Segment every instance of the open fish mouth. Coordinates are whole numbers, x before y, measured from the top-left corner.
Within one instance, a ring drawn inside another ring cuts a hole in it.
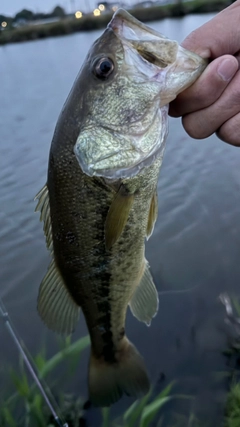
[[[206,66],[206,61],[196,54],[185,49],[180,46],[177,41],[170,39],[139,21],[123,9],[118,9],[108,25],[121,40],[123,44],[131,46],[148,65],[147,72],[148,77],[160,82],[166,79],[165,85],[169,82],[168,74],[175,73],[186,73],[186,79],[181,74],[182,84],[179,85],[179,80],[174,84],[180,86],[176,89],[172,86],[168,96],[162,96],[163,100],[160,105],[165,105],[173,100],[177,95],[180,92],[190,85],[195,79],[195,75],[199,75]],[[192,74],[192,78],[189,83],[189,74]],[[140,67],[141,71],[145,67]],[[173,83],[173,78],[170,82]]]
[[[119,9],[114,15],[109,25],[109,26],[120,39],[127,44],[131,45],[139,54],[144,59],[150,63],[155,65],[161,68],[165,68],[176,60],[178,48],[178,42],[170,40],[166,37],[135,19],[133,16],[129,15],[126,11]]]

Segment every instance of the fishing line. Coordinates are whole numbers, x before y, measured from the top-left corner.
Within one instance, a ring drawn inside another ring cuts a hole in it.
[[[53,405],[50,400],[55,401],[49,389],[46,393],[46,386],[44,386],[42,381],[37,374],[37,370],[33,362],[30,361],[30,356],[27,355],[28,352],[24,344],[18,335],[13,326],[9,315],[0,297],[0,316],[4,322],[7,329],[19,351],[22,357],[29,372],[36,384],[48,407],[53,417],[55,422],[58,427],[68,427],[68,424],[63,422],[57,414],[58,410],[55,410]],[[55,402],[55,406],[57,405]]]

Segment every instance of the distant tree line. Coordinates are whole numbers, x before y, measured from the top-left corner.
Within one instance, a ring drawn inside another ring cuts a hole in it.
[[[60,6],[56,6],[50,13],[35,13],[27,9],[24,9],[19,12],[13,17],[11,17],[0,14],[0,23],[4,21],[6,21],[10,27],[15,24],[26,22],[41,20],[45,19],[58,18],[60,19],[65,17],[66,13],[64,9]]]
[[[12,41],[19,41],[46,37],[50,36],[66,34],[77,31],[85,31],[93,29],[101,28],[107,24],[109,17],[103,13],[97,20],[92,16],[86,16],[85,19],[78,20],[74,19],[73,13],[70,25],[68,20],[64,20],[68,15],[61,6],[57,6],[49,13],[35,13],[27,9],[20,10],[13,18],[0,13],[0,45]],[[197,13],[218,12],[237,0],[194,0],[190,1],[180,0],[175,0],[168,5],[164,4],[162,7],[156,6],[153,0],[153,6],[146,8],[139,7],[132,10],[137,18],[144,22],[174,16],[183,16],[189,13]],[[53,22],[47,26],[42,22],[42,27],[38,29],[34,26],[24,25],[35,21],[44,21],[47,19],[58,20],[58,22]],[[103,4],[111,4],[108,1],[104,1]],[[15,40],[12,35],[15,31]],[[8,30],[15,30],[10,32],[11,37]],[[25,28],[17,28],[23,26]]]

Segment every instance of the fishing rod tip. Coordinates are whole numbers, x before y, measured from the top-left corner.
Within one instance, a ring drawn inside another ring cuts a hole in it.
[[[68,423],[62,423],[62,421],[57,417],[55,417],[55,421],[58,426],[61,427],[69,427]]]

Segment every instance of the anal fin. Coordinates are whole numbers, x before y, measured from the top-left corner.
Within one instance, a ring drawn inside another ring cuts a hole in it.
[[[149,268],[147,261],[145,259],[145,268],[141,280],[134,293],[131,299],[129,304],[132,314],[140,321],[145,322],[149,326],[150,326],[152,318],[157,314],[159,302],[158,297],[158,293],[154,284]]]

